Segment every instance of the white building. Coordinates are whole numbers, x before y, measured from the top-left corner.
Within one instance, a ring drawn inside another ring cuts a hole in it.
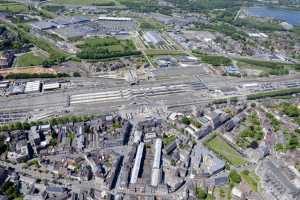
[[[39,92],[40,91],[41,83],[40,81],[34,81],[30,82],[27,82],[25,88],[25,93]]]
[[[43,85],[43,90],[52,90],[60,88],[60,83],[47,83]]]

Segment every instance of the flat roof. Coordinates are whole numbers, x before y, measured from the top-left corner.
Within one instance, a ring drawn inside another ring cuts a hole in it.
[[[43,30],[44,29],[48,29],[55,28],[56,26],[56,24],[50,21],[38,21],[40,22],[35,22],[31,24],[32,27]]]
[[[27,82],[25,88],[25,93],[28,92],[33,92],[38,91],[40,90],[40,86],[41,82],[39,80],[37,81]]]
[[[99,18],[98,16],[98,20],[104,20],[119,21],[132,21],[132,18],[120,17],[104,17],[100,16]]]

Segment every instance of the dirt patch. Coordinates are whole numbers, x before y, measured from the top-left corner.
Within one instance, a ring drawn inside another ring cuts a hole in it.
[[[0,75],[4,76],[4,77],[8,75],[9,74],[25,73],[28,74],[41,74],[46,73],[51,74],[55,74],[58,72],[55,69],[51,68],[35,67],[20,67],[16,68],[2,69],[0,71]]]

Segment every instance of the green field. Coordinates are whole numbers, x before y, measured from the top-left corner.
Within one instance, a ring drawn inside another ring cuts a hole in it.
[[[176,136],[175,135],[171,135],[169,136],[165,136],[163,139],[163,144],[165,145],[169,145],[170,144],[176,140]]]
[[[24,4],[16,3],[0,3],[0,12],[16,13],[19,13],[27,11],[28,9]]]
[[[247,163],[247,161],[243,159],[243,157],[234,149],[230,146],[222,139],[218,136],[215,136],[215,137],[207,142],[206,145],[209,149],[216,153],[223,158],[235,166],[240,166],[246,163]]]
[[[263,71],[266,75],[270,74],[271,75],[284,75],[288,74],[290,69],[299,70],[300,70],[300,65],[298,64],[291,64],[283,63],[272,61],[263,61],[250,59],[244,58],[239,58],[241,59],[236,59],[237,63],[238,66],[242,68],[256,69],[259,70]]]
[[[247,95],[247,100],[254,100],[263,98],[272,97],[276,97],[290,95],[296,94],[300,93],[300,88],[289,88],[287,89],[283,89],[267,92],[261,92],[254,94]]]
[[[81,44],[80,44],[76,46],[82,50],[76,55],[80,58],[83,59],[103,59],[119,57],[126,56],[136,55],[140,54],[140,52],[136,50],[136,48],[134,44],[131,40],[119,40],[113,37],[97,38],[90,38],[86,40]]]
[[[155,56],[168,55],[172,55],[174,56],[179,55],[177,56],[182,55],[188,55],[182,51],[178,50],[170,50],[154,49],[149,49],[144,52],[149,56]]]
[[[18,57],[17,58],[15,66],[18,67],[35,66],[37,66],[42,65],[43,61],[47,60],[46,59],[46,57],[40,54],[35,53],[31,52],[24,54]]]
[[[62,4],[79,5],[87,5],[104,6],[114,6],[116,4],[115,1],[111,0],[53,0],[50,2],[58,4]]]
[[[157,30],[165,28],[165,25],[164,25],[158,21],[155,20],[149,17],[147,18],[143,18],[139,20],[140,25],[138,26],[142,29],[148,30],[148,29],[152,30],[155,29]]]
[[[242,171],[241,174],[242,179],[249,185],[254,192],[257,192],[259,185],[259,178],[254,172]]]

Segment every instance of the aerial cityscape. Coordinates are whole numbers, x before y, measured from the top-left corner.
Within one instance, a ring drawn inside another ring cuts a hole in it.
[[[300,200],[300,0],[0,0],[0,200]]]

